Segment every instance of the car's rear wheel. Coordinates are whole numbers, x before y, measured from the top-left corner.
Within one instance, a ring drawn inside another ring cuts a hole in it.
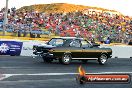
[[[70,64],[72,58],[70,54],[64,54],[60,60],[60,63],[67,65]]]
[[[101,54],[99,58],[98,57],[98,61],[100,65],[104,65],[106,62],[108,58],[106,54]]]
[[[50,63],[54,60],[46,57],[43,57],[43,61],[49,63]]]

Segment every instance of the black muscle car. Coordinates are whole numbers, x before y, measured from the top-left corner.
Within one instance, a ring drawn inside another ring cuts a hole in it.
[[[50,41],[43,45],[34,45],[33,48],[33,54],[40,56],[43,58],[44,62],[52,62],[54,60],[59,60],[60,63],[65,64],[71,64],[69,63],[73,60],[81,60],[83,62],[87,62],[89,60],[96,60],[100,63],[98,64],[104,65],[109,57],[110,59],[112,55],[112,49],[110,48],[101,48],[100,49],[99,44],[92,44],[88,41],[82,38],[70,37],[62,37],[60,38],[52,38]]]

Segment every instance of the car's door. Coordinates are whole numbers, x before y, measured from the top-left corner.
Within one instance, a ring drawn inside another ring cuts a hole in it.
[[[83,57],[86,58],[97,58],[99,53],[98,50],[98,49],[92,47],[92,46],[88,41],[84,40],[81,41],[81,46],[83,50],[82,53],[83,51]]]
[[[69,49],[71,53],[73,59],[77,59],[82,57],[83,53],[82,54],[83,49],[81,48],[81,44],[79,39],[75,39],[71,41],[69,45],[70,46]]]

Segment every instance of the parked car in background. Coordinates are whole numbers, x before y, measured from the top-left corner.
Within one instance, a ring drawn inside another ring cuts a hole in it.
[[[69,63],[73,60],[81,60],[83,62],[87,62],[89,60],[96,60],[100,63],[98,64],[104,65],[108,59],[112,57],[112,49],[110,48],[101,48],[100,49],[99,44],[93,44],[86,40],[82,38],[70,37],[61,37],[59,38],[52,38],[50,41],[43,45],[34,45],[33,48],[33,54],[38,55],[36,56],[41,56],[43,58],[44,62],[52,62],[54,60],[59,60],[60,63],[65,64],[71,64]]]

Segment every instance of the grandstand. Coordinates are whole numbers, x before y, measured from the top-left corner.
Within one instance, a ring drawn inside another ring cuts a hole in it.
[[[55,13],[36,12],[35,10],[30,11],[24,10],[18,11],[14,9],[11,9],[8,14],[8,19],[9,23],[6,27],[6,35],[8,36],[32,38],[50,38],[56,36],[61,36],[66,37],[64,36],[73,37],[84,37],[90,40],[94,39],[96,41],[104,41],[108,38],[112,39],[111,40],[111,42],[126,42],[130,39],[132,38],[132,26],[131,21],[132,23],[132,18],[128,17],[129,16],[124,16],[118,12],[114,11],[113,12],[108,10],[109,11],[105,10],[107,11],[100,9],[86,9],[86,7],[85,6],[84,10],[79,11],[79,10],[74,11],[65,13],[61,12],[59,13],[57,9],[57,13],[53,12]],[[0,34],[2,35],[3,26],[2,25],[3,18],[1,17],[4,15],[0,15]],[[0,13],[2,13],[5,11],[1,10]]]

